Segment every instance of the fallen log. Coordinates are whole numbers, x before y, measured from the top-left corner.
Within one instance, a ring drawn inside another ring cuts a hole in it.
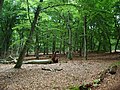
[[[52,62],[52,60],[50,59],[47,59],[43,60],[33,60],[23,61],[23,64],[51,64]]]
[[[0,59],[0,63],[5,64],[10,64],[14,63],[14,64],[18,61],[15,59],[18,59],[11,56],[8,56],[8,57],[4,59]]]

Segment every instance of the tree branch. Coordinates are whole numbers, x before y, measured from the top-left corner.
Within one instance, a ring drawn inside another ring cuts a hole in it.
[[[67,5],[65,6],[73,6],[77,8],[80,8],[81,6],[74,4],[55,4],[57,5],[48,6],[42,9],[44,12],[45,9],[57,7],[63,6]]]

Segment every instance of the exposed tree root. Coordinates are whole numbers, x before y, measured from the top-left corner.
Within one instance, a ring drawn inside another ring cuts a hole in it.
[[[117,70],[117,65],[112,66],[108,67],[108,69],[103,70],[105,71],[100,72],[100,75],[97,80],[96,78],[94,81],[86,83],[87,84],[82,84],[79,88],[79,90],[90,90],[90,88],[97,86],[102,82],[107,75],[106,76],[107,73],[112,74],[110,75],[116,74]]]
[[[51,71],[60,71],[64,69],[61,68],[53,68],[55,69],[49,68],[44,68],[43,66],[42,70]]]

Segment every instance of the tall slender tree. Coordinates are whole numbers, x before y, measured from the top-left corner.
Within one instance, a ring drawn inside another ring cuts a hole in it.
[[[19,57],[15,66],[13,67],[16,68],[21,68],[23,60],[25,56],[26,51],[29,45],[30,42],[31,44],[31,41],[35,28],[39,15],[41,8],[40,4],[39,6],[38,4],[34,17],[33,22],[31,24],[31,29],[28,37],[26,41],[24,46],[23,47],[22,51],[20,53]],[[43,0],[40,0],[40,2],[43,2]]]
[[[84,59],[87,60],[87,36],[86,32],[87,26],[87,18],[85,14],[84,19]]]
[[[72,31],[70,27],[70,12],[68,10],[68,18],[67,23],[68,35],[69,40],[68,45],[69,43],[68,48],[68,59],[72,60]]]

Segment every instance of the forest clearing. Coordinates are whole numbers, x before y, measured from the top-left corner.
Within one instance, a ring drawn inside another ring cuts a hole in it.
[[[0,0],[0,90],[120,90],[120,0]]]
[[[93,53],[95,54],[89,54],[88,56],[88,60],[81,60],[83,59],[76,56],[73,60],[66,60],[65,56],[60,57],[59,62],[60,63],[48,64],[23,64],[22,68],[20,69],[14,69],[13,66],[15,65],[11,64],[0,64],[0,90],[80,90],[78,89],[73,89],[71,88],[76,87],[78,88],[81,84],[90,82],[96,79],[99,75],[99,73],[107,68],[112,64],[118,63],[120,59],[120,53],[115,53],[111,54],[107,53],[97,54]],[[120,82],[120,68],[119,66],[115,75],[113,75],[107,74],[105,78],[98,86],[91,89],[92,90],[119,90]],[[28,60],[28,58],[30,59],[34,58],[33,56],[31,57],[26,57]],[[41,69],[43,68],[46,68],[46,70]],[[59,70],[60,68],[60,72]]]

